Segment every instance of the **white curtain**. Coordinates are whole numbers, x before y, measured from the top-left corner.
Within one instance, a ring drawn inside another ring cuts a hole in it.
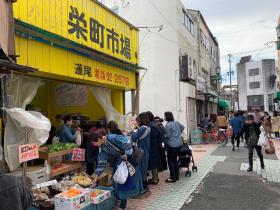
[[[112,104],[111,95],[111,90],[107,88],[97,87],[92,87],[92,93],[93,95],[100,104],[105,112],[107,121],[112,121],[110,120],[116,121],[121,129],[128,129],[129,127],[129,122],[132,117],[131,115],[123,115],[118,112],[114,107]]]
[[[12,108],[20,108],[25,109],[28,104],[31,103],[34,98],[35,97],[38,90],[39,86],[43,84],[41,79],[37,78],[23,77],[12,77],[8,82],[7,90],[7,94],[9,97],[9,99],[7,107]]]

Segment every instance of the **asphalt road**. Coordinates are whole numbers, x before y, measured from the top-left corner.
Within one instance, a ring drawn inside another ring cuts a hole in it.
[[[210,172],[198,188],[195,193],[192,193],[191,200],[182,207],[182,210],[280,210],[280,183],[273,183],[265,181],[259,177],[256,173],[249,173],[239,170],[241,162],[247,162],[247,150],[244,148],[239,151],[233,152],[230,151],[231,147],[224,148],[220,147],[211,155],[220,155],[227,156],[227,159],[223,162],[217,163],[212,172]],[[264,156],[268,159],[275,159],[275,156]]]

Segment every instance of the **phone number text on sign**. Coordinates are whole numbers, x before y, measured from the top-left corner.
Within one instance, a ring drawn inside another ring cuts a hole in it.
[[[21,163],[29,161],[35,159],[39,158],[38,146],[35,144],[28,144],[24,145],[20,145],[19,148],[19,162]]]
[[[112,84],[112,83],[118,85],[124,86],[128,86],[130,85],[130,81],[128,77],[118,73],[114,73],[100,69],[96,68],[93,69],[91,66],[87,66],[80,63],[75,63],[74,71],[76,75],[83,76],[90,78],[94,78],[98,81],[106,82]]]

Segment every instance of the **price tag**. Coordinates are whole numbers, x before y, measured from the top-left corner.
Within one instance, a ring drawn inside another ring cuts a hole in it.
[[[36,144],[28,144],[24,145],[20,145],[19,148],[19,162],[21,163],[29,161],[35,159],[39,158],[38,145]]]
[[[38,184],[35,186],[38,188],[46,187],[51,186],[57,183],[57,180],[52,180],[50,181]]]
[[[78,148],[74,148],[72,154],[72,159],[70,160],[75,161],[85,161],[85,149]]]

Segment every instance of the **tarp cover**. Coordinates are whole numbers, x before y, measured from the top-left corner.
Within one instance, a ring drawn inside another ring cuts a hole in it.
[[[6,117],[7,121],[6,122],[4,137],[5,141],[4,142],[4,149],[5,159],[11,171],[16,170],[20,165],[19,161],[18,146],[24,144],[25,144],[25,139],[26,133],[29,133],[28,138],[28,143],[35,143],[39,146],[45,143],[49,137],[49,133],[51,126],[50,120],[38,112],[28,111],[23,110],[25,109],[17,108],[13,108],[11,109],[7,109],[6,112],[7,116]]]

